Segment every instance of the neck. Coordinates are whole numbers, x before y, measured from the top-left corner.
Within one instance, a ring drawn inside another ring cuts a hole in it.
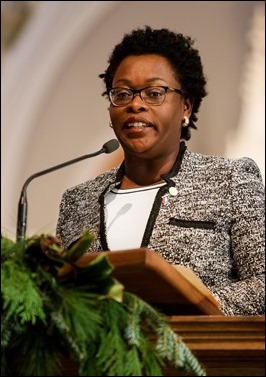
[[[135,178],[131,177],[129,177],[127,173],[122,180],[121,188],[123,189],[129,188],[133,188],[145,186],[153,185],[164,182],[162,178],[156,178],[146,177],[142,179],[141,178],[139,175]]]
[[[171,170],[174,163],[175,163],[178,151],[174,151],[174,152],[165,156],[158,157],[153,159],[145,159],[134,156],[125,155],[125,173],[124,180],[127,184],[133,187],[138,187],[157,184],[163,182],[162,175],[167,174]]]

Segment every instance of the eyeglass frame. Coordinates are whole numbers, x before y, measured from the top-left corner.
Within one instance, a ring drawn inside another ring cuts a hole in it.
[[[170,87],[166,86],[159,85],[155,85],[153,86],[149,86],[144,88],[138,89],[132,89],[124,87],[116,87],[112,88],[108,91],[108,95],[109,99],[113,105],[113,106],[117,107],[121,107],[129,105],[133,100],[135,96],[135,94],[138,94],[143,102],[149,105],[154,106],[159,106],[165,101],[166,95],[169,91],[171,92],[175,92],[185,97],[185,93],[180,89]],[[165,91],[164,97],[162,101],[163,102],[161,102],[157,104],[151,103],[147,103],[145,98],[142,98],[142,96],[141,92],[142,92],[147,89],[152,88],[158,88],[156,87],[163,88]],[[114,103],[111,97],[111,92],[116,89],[125,89],[131,92],[133,96],[130,102],[126,103],[127,104],[118,105]]]

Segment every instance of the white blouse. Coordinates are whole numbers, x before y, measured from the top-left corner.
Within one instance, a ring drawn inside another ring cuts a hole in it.
[[[156,194],[161,186],[165,185],[165,182],[155,185],[129,189],[120,189],[114,188],[105,195],[105,218],[107,233],[107,239],[109,250],[122,250],[140,247],[147,222]]]

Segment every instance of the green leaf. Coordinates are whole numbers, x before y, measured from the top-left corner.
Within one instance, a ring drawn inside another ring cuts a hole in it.
[[[73,262],[74,262],[80,258],[88,249],[95,237],[94,235],[89,232],[85,227],[83,231],[82,237],[77,240],[70,248],[66,250],[66,255],[69,260]]]
[[[6,238],[1,238],[1,288],[2,300],[1,375],[40,376],[59,375],[62,371],[62,361],[64,357],[76,362],[80,376],[161,376],[164,363],[191,375],[206,376],[204,369],[182,340],[172,329],[163,315],[137,296],[126,291],[124,286],[112,276],[114,268],[110,263],[107,254],[100,254],[93,261],[82,266],[74,265],[85,256],[93,236],[85,230],[79,241],[68,250],[62,250],[55,237],[47,235],[36,236],[16,243]],[[69,270],[62,274],[62,268],[70,266]]]

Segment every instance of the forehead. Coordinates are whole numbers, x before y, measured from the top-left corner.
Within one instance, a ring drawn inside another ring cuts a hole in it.
[[[136,82],[145,80],[147,82],[152,82],[157,80],[167,82],[175,80],[176,81],[175,73],[168,59],[160,55],[152,54],[148,54],[146,55],[134,55],[126,57],[120,64],[117,69],[114,76],[113,81],[114,84],[118,82]]]

